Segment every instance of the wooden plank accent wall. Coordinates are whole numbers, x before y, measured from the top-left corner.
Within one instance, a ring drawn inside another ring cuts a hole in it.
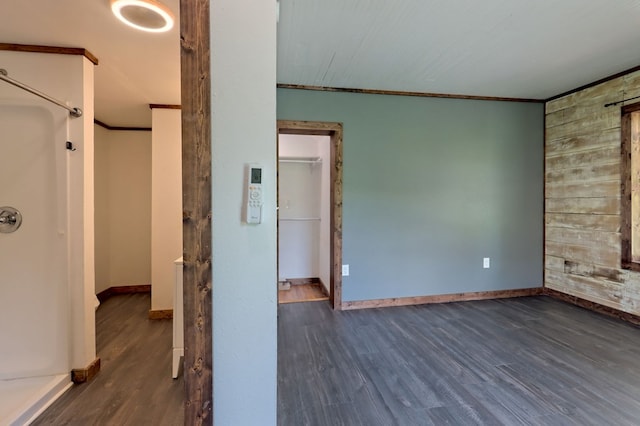
[[[640,94],[640,70],[630,73],[553,100],[546,103],[545,138],[545,285],[547,289],[636,315],[640,314],[640,273],[621,268],[621,105],[604,108],[605,104]]]
[[[212,239],[211,222],[212,218],[211,145],[211,86],[210,63],[210,0],[180,0],[181,24],[182,162],[183,202],[183,255],[184,335],[185,339],[184,354],[185,407],[184,425],[213,425],[212,326]]]

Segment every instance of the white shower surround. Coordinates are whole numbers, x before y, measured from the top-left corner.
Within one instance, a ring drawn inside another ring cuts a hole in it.
[[[60,144],[66,140],[66,111],[54,110],[43,105],[22,105],[15,103],[0,106],[0,130],[4,140],[0,162],[0,205],[17,208],[23,216],[22,226],[13,233],[0,234],[0,291],[3,295],[0,299],[0,380],[4,380],[65,373],[69,371],[69,330],[67,200],[66,150]]]
[[[68,263],[68,154],[64,147],[67,137],[67,112],[41,101],[23,102],[14,101],[0,104],[0,132],[3,136],[2,154],[0,161],[0,204],[17,208],[23,216],[22,226],[13,233],[0,234],[0,322],[0,423],[23,424],[46,407],[49,403],[70,385],[70,312]]]
[[[45,407],[66,389],[70,381],[70,370],[87,367],[95,358],[93,171],[93,64],[82,56],[0,51],[0,68],[6,68],[12,78],[35,88],[84,111],[83,117],[69,119],[66,110],[0,81],[0,183],[0,205],[17,207],[23,214],[23,224],[14,234],[0,234],[0,345],[0,424],[26,421]],[[77,151],[66,151],[65,141],[72,141]],[[24,399],[17,401],[17,395],[24,395]]]

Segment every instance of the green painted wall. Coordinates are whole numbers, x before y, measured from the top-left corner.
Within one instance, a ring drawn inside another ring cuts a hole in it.
[[[344,126],[343,247],[343,264],[350,264],[350,276],[343,278],[343,301],[538,287],[543,283],[543,104],[428,98],[279,89],[277,99],[277,119],[342,122]],[[483,257],[491,257],[491,269],[482,269]]]

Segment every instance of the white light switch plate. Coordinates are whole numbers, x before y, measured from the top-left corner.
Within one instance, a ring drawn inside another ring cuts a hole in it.
[[[483,268],[487,269],[490,268],[490,258],[486,257],[484,258],[483,259]]]

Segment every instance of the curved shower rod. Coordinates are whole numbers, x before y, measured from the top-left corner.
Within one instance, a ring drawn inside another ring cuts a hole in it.
[[[64,102],[59,101],[40,91],[8,77],[8,72],[4,69],[0,68],[0,79],[5,81],[17,87],[29,92],[42,98],[59,106],[68,110],[71,116],[76,117],[81,117],[83,113],[80,108],[76,108],[70,107],[63,103]]]

